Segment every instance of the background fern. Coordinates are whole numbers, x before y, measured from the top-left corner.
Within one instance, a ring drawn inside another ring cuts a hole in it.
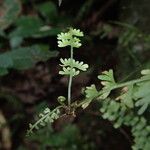
[[[150,127],[149,123],[147,119],[140,115],[146,111],[148,111],[149,105],[149,93],[150,71],[148,68],[147,70],[143,70],[141,71],[142,77],[136,80],[132,80],[128,82],[118,84],[120,83],[115,82],[112,70],[106,71],[102,73],[103,74],[98,76],[98,77],[101,81],[102,85],[104,86],[101,91],[97,91],[94,85],[90,86],[92,87],[87,87],[85,91],[86,97],[91,99],[88,101],[84,101],[87,103],[82,103],[82,107],[88,106],[90,102],[94,99],[98,99],[101,105],[100,112],[102,113],[102,117],[112,122],[113,122],[115,128],[119,128],[120,126],[125,125],[131,127],[131,131],[134,138],[134,143],[132,147],[133,150],[149,150],[150,148]],[[108,97],[113,90],[117,89],[118,88],[126,88],[118,97],[114,98],[108,98]],[[141,108],[138,107],[141,106]]]

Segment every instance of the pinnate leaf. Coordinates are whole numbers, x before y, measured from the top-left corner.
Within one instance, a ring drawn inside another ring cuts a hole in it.
[[[116,84],[113,73],[113,70],[108,70],[110,71],[106,71],[102,72],[102,74],[98,76],[98,80],[99,78],[101,80],[101,84],[104,86],[102,90],[103,90],[103,92],[101,96],[99,97],[102,99],[103,99],[107,98],[113,88]]]
[[[142,82],[137,84],[137,89],[134,94],[136,102],[135,104],[137,107],[141,107],[140,108],[138,112],[139,114],[143,114],[146,110],[150,104],[150,69],[146,69],[148,70],[142,70],[141,73],[143,75],[142,80],[143,78],[145,79],[149,79],[149,81]]]

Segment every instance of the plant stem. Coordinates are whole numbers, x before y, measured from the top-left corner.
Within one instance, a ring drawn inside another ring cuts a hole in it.
[[[72,75],[71,73],[69,77],[68,90],[68,105],[70,108],[71,102],[71,93],[72,79]],[[73,53],[73,47],[71,45],[71,52],[70,56],[71,60],[71,69],[72,71],[72,67]]]
[[[150,79],[148,78],[139,78],[141,79],[137,79],[133,80],[123,83],[118,84],[112,88],[112,90],[123,87],[133,84],[140,83],[140,82],[149,81]]]

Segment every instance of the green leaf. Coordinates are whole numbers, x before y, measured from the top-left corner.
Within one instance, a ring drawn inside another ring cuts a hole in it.
[[[56,21],[58,14],[56,5],[52,2],[51,1],[47,1],[47,2],[42,3],[37,6],[38,11],[40,12],[42,16],[46,19],[48,23],[52,23]]]
[[[0,8],[0,15],[1,13],[0,18],[0,29],[5,29],[15,21],[21,10],[21,5],[20,1],[16,0],[3,0],[5,1],[1,1]]]
[[[58,119],[60,114],[60,112],[59,107],[57,107],[51,111],[49,108],[45,108],[43,112],[39,114],[39,119],[33,124],[30,123],[29,126],[29,130],[27,132],[27,136],[28,136],[33,133],[33,130],[38,130],[42,127],[46,126],[48,122],[49,123],[55,122],[53,121],[57,119]]]
[[[119,96],[119,98],[123,104],[124,103],[128,108],[133,108],[134,107],[133,98],[133,85],[131,85],[126,87],[125,86],[126,90],[125,92],[120,95],[122,96]]]
[[[23,37],[23,38],[27,37],[31,37],[38,32],[39,32],[41,26],[42,28],[43,24],[42,22],[38,17],[34,16],[22,16],[16,21],[16,25],[17,27],[13,32],[12,31],[9,35],[10,38],[15,37]]]
[[[86,87],[85,92],[86,99],[82,102],[82,108],[84,109],[89,106],[89,105],[93,99],[97,97],[99,93],[96,88],[95,85],[90,85],[92,86]]]
[[[78,29],[69,28],[69,31],[65,33],[62,33],[58,34],[57,38],[58,40],[58,47],[63,47],[70,46],[75,48],[79,48],[82,44],[80,43],[80,39],[76,37],[81,37],[83,36],[83,32],[82,32]]]
[[[88,87],[87,86],[85,90],[86,98],[92,99],[98,96],[99,93],[96,88],[94,84]]]
[[[143,114],[146,110],[150,104],[150,69],[146,69],[148,70],[143,70],[142,69],[141,74],[144,76],[140,78],[145,79],[149,79],[149,81],[143,82],[137,84],[136,90],[134,94],[135,99],[137,102],[136,101],[135,106],[140,107],[141,107],[138,112],[139,114]]]
[[[56,35],[61,31],[60,28],[52,28],[49,26],[44,24],[41,19],[35,16],[23,16],[19,18],[16,22],[16,29],[15,29],[9,34],[9,38],[13,39],[14,38],[20,37],[21,38],[26,38],[30,37],[35,38],[39,38],[48,36],[52,36]]]
[[[144,112],[148,107],[150,104],[150,81],[148,82],[143,82],[138,84],[137,87],[138,85],[138,90],[136,91],[134,95],[136,100],[137,100],[136,104],[134,104],[138,107],[141,107],[138,112],[140,114],[144,113]]]
[[[58,72],[60,73],[58,74],[63,75],[68,75],[75,76],[79,74],[80,72],[81,71],[76,71],[75,68],[71,69],[70,67],[63,67],[63,70]]]
[[[66,59],[62,59],[61,57],[60,62],[63,63],[59,65],[63,67],[63,70],[59,72],[59,74],[64,75],[68,75],[75,76],[79,74],[81,69],[81,71],[86,71],[88,67],[88,65],[83,63],[84,62],[75,61],[75,60],[70,58],[68,59],[64,58]]]
[[[76,61],[73,59],[69,59],[71,58],[67,59],[66,58],[64,59],[61,58],[60,61],[62,64],[59,66],[67,67],[67,66],[71,67],[72,66],[74,68],[78,69],[82,71],[86,71],[88,67],[88,64],[84,64],[83,62]]]
[[[15,37],[10,38],[10,42],[11,48],[16,48],[20,46],[23,41],[22,37],[15,36]]]
[[[0,55],[0,67],[2,68],[6,68],[14,66],[13,65],[13,61],[11,57],[10,56],[9,52],[7,52]]]
[[[101,80],[101,84],[104,86],[102,90],[103,91],[101,96],[99,98],[103,99],[107,98],[113,88],[116,84],[113,73],[113,70],[109,69],[111,70],[102,72],[102,74],[98,76],[98,80],[99,78]]]
[[[2,68],[2,71],[6,73],[7,72],[6,70],[10,68],[18,69],[21,70],[30,68],[34,66],[37,62],[42,61],[46,61],[50,58],[52,57],[56,57],[58,53],[55,51],[50,51],[41,49],[38,45],[35,45],[35,46],[20,48],[7,52],[0,54],[0,68]]]

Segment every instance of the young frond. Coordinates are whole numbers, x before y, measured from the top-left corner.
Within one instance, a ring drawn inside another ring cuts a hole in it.
[[[42,112],[44,113],[40,113],[39,116],[39,120],[33,124],[29,124],[29,131],[28,129],[27,133],[28,137],[31,133],[33,133],[34,130],[37,130],[41,128],[42,127],[46,126],[47,123],[51,123],[55,121],[54,120],[58,119],[60,114],[60,111],[58,107],[55,108],[55,109],[51,111],[49,108],[47,108]]]
[[[75,48],[79,48],[81,46],[80,39],[76,37],[80,37],[83,36],[83,32],[82,32],[78,29],[74,29],[70,28],[68,32],[64,33],[57,34],[59,35],[57,36],[58,42],[58,47],[63,47],[70,46]]]
[[[83,32],[81,31],[79,30],[81,29],[76,29],[70,28],[70,32],[73,36],[77,36],[80,37],[84,36]]]
[[[61,58],[60,61],[62,64],[59,66],[67,67],[67,66],[71,67],[72,65],[72,68],[75,68],[82,71],[86,71],[88,67],[88,64],[84,64],[83,62],[76,61],[73,59],[69,59],[71,58],[67,59],[66,58],[64,59]]]
[[[81,72],[75,69],[76,68],[71,69],[71,67],[63,67],[63,70],[58,72],[60,73],[58,74],[63,75],[69,75],[67,76],[71,75],[72,77],[77,75]]]

